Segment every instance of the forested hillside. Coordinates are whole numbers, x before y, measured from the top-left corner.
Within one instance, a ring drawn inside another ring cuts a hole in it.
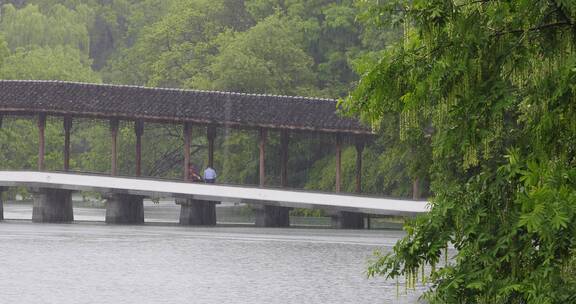
[[[398,38],[400,32],[383,30],[364,24],[361,14],[365,9],[361,1],[291,0],[3,0],[0,22],[0,77],[4,79],[48,79],[185,88],[338,98],[345,96],[366,69],[373,65],[379,53]],[[412,179],[427,174],[410,159],[427,160],[426,151],[409,154],[398,148],[397,116],[382,121],[382,135],[365,150],[364,191],[406,196],[411,194]],[[332,137],[310,138],[310,134],[294,134],[290,154],[290,186],[314,189],[333,189],[335,176]],[[217,148],[216,165],[224,182],[257,183],[257,155],[256,132],[220,129]],[[180,132],[177,126],[147,125],[144,140],[144,174],[158,176],[179,176],[182,156]],[[74,125],[72,167],[77,170],[106,172],[109,167],[108,124],[104,121],[78,121]],[[0,140],[2,166],[12,168],[34,168],[36,160],[35,125],[33,119],[5,118]],[[47,169],[61,169],[62,128],[60,120],[50,119],[48,127]],[[130,174],[133,167],[133,128],[126,122],[121,133],[120,174]],[[354,183],[355,152],[351,146],[343,152],[343,190],[352,191]],[[278,134],[271,134],[268,172],[271,184],[277,184],[279,179],[277,164]],[[194,138],[195,154],[192,159],[199,167],[205,163],[206,142],[201,129],[197,128]]]

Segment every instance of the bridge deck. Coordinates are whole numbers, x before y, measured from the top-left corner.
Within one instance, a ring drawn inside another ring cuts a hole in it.
[[[94,191],[140,195],[152,197],[188,197],[201,200],[256,203],[298,208],[316,208],[384,215],[414,215],[428,211],[427,202],[340,194],[332,194],[303,191],[257,188],[253,187],[195,183],[189,183],[174,181],[130,178],[95,175],[44,172],[0,171],[0,186],[19,186],[64,189],[82,191]]]

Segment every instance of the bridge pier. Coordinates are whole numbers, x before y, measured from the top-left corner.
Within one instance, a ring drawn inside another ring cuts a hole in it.
[[[180,217],[179,221],[180,225],[191,226],[212,226],[216,225],[216,209],[215,205],[219,202],[212,201],[208,201],[192,199],[177,199],[175,202],[181,206]]]
[[[255,223],[257,227],[290,227],[289,212],[291,208],[278,206],[264,205],[257,205],[253,207],[255,213],[256,219]]]
[[[107,200],[106,205],[106,223],[111,224],[144,224],[144,219],[143,196],[127,194],[119,194],[115,193],[106,195]]]
[[[40,223],[61,223],[74,222],[72,200],[71,195],[73,191],[61,189],[55,189],[41,188],[39,189],[34,189],[31,191],[33,195],[33,210],[32,221]]]
[[[4,220],[3,211],[3,192],[7,190],[7,188],[5,187],[0,187],[0,221]]]
[[[331,214],[332,223],[332,227],[338,229],[365,229],[365,223],[364,221],[365,215],[361,213],[352,212],[344,211],[338,211]]]

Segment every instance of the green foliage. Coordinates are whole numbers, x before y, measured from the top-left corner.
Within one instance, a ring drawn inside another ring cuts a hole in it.
[[[70,10],[63,6],[58,4],[51,7],[46,13],[41,12],[39,7],[35,5],[29,5],[19,10],[11,5],[6,5],[2,7],[3,11],[0,26],[0,30],[4,33],[11,51],[21,47],[27,49],[38,46],[43,47],[68,46],[78,50],[87,55],[89,50],[89,38],[86,23],[91,17],[91,13],[87,6],[79,6],[77,10]]]
[[[566,263],[562,273],[563,277],[565,277],[569,284],[572,286],[576,283],[576,252],[572,252],[572,258]]]
[[[237,183],[258,184],[258,168],[259,160],[257,135],[255,131],[250,133],[231,130],[222,140],[221,148],[215,153],[216,163],[218,168],[222,168],[219,178],[220,181],[230,183]]]
[[[336,163],[334,155],[329,155],[315,163],[310,173],[309,180],[306,186],[309,189],[317,189],[329,191],[335,191],[335,166],[331,165]],[[342,155],[342,190],[346,192],[355,192],[355,152],[354,148],[348,148],[343,150]]]
[[[239,1],[225,0],[210,1],[206,0],[179,0],[171,9],[169,13],[152,25],[145,28],[133,47],[125,50],[119,55],[115,62],[121,73],[115,74],[113,80],[121,79],[125,81],[153,86],[182,87],[206,67],[208,57],[213,54],[214,40],[217,35],[228,29],[243,28],[245,22],[241,14],[234,14]]]
[[[378,127],[390,115],[399,117],[399,139],[404,151],[416,151],[430,138],[433,161],[430,169],[432,189],[435,195],[430,213],[406,224],[407,236],[396,244],[393,253],[379,258],[370,268],[369,273],[394,277],[411,274],[424,264],[438,264],[442,249],[451,244],[457,251],[454,261],[432,275],[433,289],[425,296],[430,303],[569,303],[574,301],[573,258],[576,245],[576,93],[576,5],[572,1],[550,2],[528,1],[399,1],[370,7],[371,21],[380,24],[401,23],[404,31],[403,41],[383,52],[378,63],[364,75],[357,88],[343,104],[350,113],[357,113]],[[421,170],[427,166],[419,165],[414,170]]]
[[[2,128],[0,131],[0,145],[2,152],[0,154],[2,169],[26,169],[35,168],[35,156],[37,152],[34,145],[30,145],[31,142],[37,142],[37,134],[31,133],[29,131],[35,123],[31,120],[10,120],[3,117]]]
[[[124,41],[124,46],[132,46],[145,27],[156,22],[166,14],[177,1],[173,0],[132,0],[129,5],[126,5],[125,15],[121,13],[117,18],[117,23],[119,28],[126,27],[126,32],[123,38],[120,40]]]
[[[4,64],[0,69],[0,76],[5,79],[22,79],[55,80],[81,81],[88,82],[97,83],[101,82],[100,78],[90,67],[90,60],[77,49],[66,46],[57,46],[53,48],[48,47],[25,50],[21,48],[17,49],[14,53],[4,59]]]
[[[303,38],[298,23],[274,15],[265,19],[244,33],[223,33],[218,39],[218,54],[213,57],[208,68],[207,77],[192,81],[192,87],[212,88],[246,92],[258,92],[276,94],[310,95],[313,85],[314,75],[311,69],[312,60],[301,47]]]
[[[10,52],[6,41],[3,35],[0,32],[0,68],[1,68],[4,62],[5,58],[9,56]]]

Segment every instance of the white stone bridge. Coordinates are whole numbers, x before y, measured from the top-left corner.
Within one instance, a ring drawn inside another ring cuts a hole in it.
[[[102,193],[108,198],[106,220],[111,223],[140,223],[144,221],[142,202],[143,197],[173,197],[181,200],[182,209],[181,220],[184,224],[208,225],[215,224],[214,204],[221,201],[250,203],[254,205],[257,211],[268,206],[277,206],[293,208],[316,208],[328,210],[333,215],[335,227],[344,228],[359,228],[342,221],[341,213],[357,214],[363,217],[370,215],[393,215],[412,216],[428,211],[427,201],[402,200],[387,198],[293,190],[197,183],[190,183],[177,181],[71,173],[36,172],[20,171],[0,171],[0,187],[28,187],[34,191],[34,218],[38,221],[48,221],[65,222],[74,220],[70,194],[74,191],[93,191]],[[268,212],[257,212],[257,223],[261,226],[286,226],[290,223],[278,223],[278,218]]]

